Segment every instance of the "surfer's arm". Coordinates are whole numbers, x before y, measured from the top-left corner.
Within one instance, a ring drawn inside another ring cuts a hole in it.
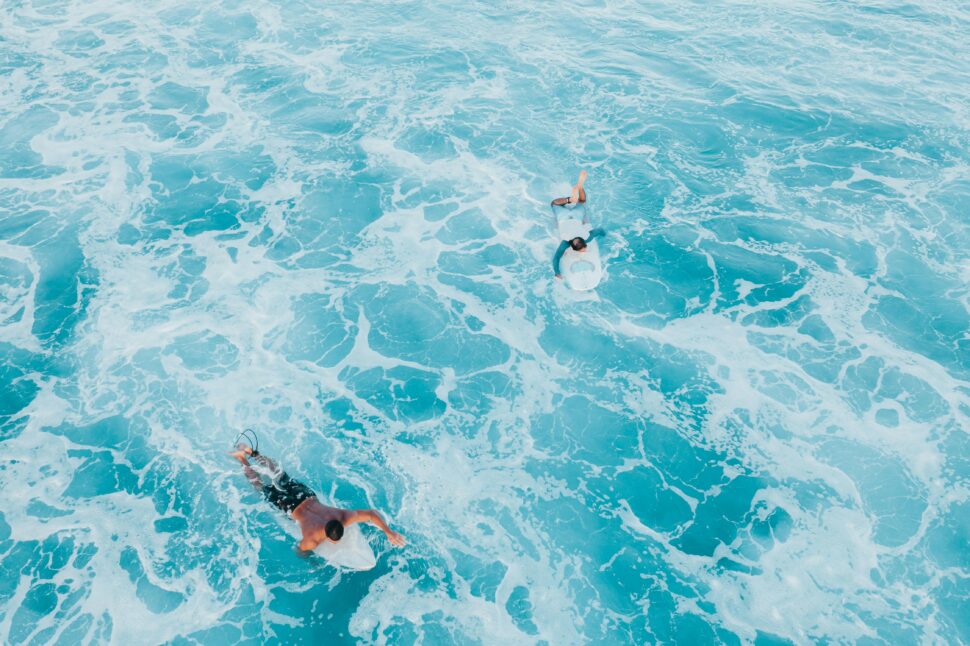
[[[297,551],[302,553],[301,556],[308,556],[320,543],[323,537],[312,531],[308,532],[303,528],[303,534],[298,546]]]
[[[595,228],[590,231],[589,235],[586,239],[587,243],[595,238],[601,237],[605,236],[605,230],[601,228]]]
[[[560,276],[560,261],[565,251],[570,244],[566,241],[562,241],[559,246],[555,254],[552,262],[555,275],[558,277]]]
[[[405,538],[400,534],[390,529],[380,513],[372,509],[366,510],[356,510],[350,520],[349,524],[360,522],[367,522],[373,524],[383,531],[392,544],[398,546],[403,546],[405,543]]]

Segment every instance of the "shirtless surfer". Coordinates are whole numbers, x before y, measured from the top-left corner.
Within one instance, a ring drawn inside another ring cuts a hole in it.
[[[299,524],[302,531],[302,539],[299,545],[301,550],[310,551],[326,541],[337,543],[343,535],[345,527],[357,523],[365,522],[373,524],[383,531],[392,545],[403,546],[406,542],[404,536],[390,529],[381,515],[375,510],[348,510],[323,505],[308,486],[291,478],[270,459],[241,442],[231,454],[243,465],[243,472],[257,491],[261,492],[268,501],[291,516]],[[249,457],[266,468],[273,474],[270,481],[265,484],[258,472],[250,464]]]

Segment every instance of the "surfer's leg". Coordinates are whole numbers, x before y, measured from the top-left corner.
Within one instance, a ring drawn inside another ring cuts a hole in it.
[[[564,206],[570,204],[584,203],[586,200],[586,193],[583,185],[587,177],[587,172],[584,170],[580,172],[578,180],[574,186],[569,197],[563,197],[552,200],[551,206]]]
[[[570,198],[570,203],[578,203],[585,202],[586,198],[585,191],[583,185],[587,177],[587,172],[584,170],[580,172],[578,180],[572,191]]]
[[[281,472],[278,466],[273,460],[253,449],[245,443],[239,443],[237,446],[237,451],[231,454],[245,464],[249,464],[245,459],[247,456],[253,458],[252,459],[272,472],[274,477],[278,476]]]
[[[262,481],[258,473],[252,467],[248,461],[247,455],[251,455],[251,450],[247,451],[248,447],[243,448],[245,445],[240,444],[238,450],[230,454],[243,465],[243,471],[249,481],[257,491],[261,491],[263,487]]]
[[[253,454],[253,459],[271,471],[275,477],[279,476],[282,472],[276,463],[271,459],[261,453]]]
[[[258,491],[262,491],[263,485],[261,478],[251,466],[247,465],[243,467],[244,473],[254,488]]]

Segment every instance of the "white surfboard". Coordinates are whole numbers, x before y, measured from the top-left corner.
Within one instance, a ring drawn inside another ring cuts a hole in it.
[[[602,268],[597,241],[593,240],[588,242],[586,249],[580,252],[568,247],[561,258],[559,266],[563,279],[570,288],[579,291],[588,291],[594,289],[599,283],[602,277]],[[557,219],[558,232],[561,240],[571,240],[577,237],[588,238],[590,231],[589,225],[578,218],[563,216]],[[585,210],[580,211],[585,215]]]
[[[326,541],[314,548],[313,552],[324,559],[331,565],[338,568],[354,570],[369,570],[376,566],[377,559],[367,539],[361,530],[359,524],[354,524],[346,527],[341,540],[336,543]],[[303,539],[299,526],[290,521],[285,524],[289,534],[298,540]]]
[[[593,240],[587,243],[586,249],[582,252],[575,251],[571,247],[566,249],[560,261],[560,272],[567,285],[572,289],[579,291],[586,291],[593,290],[599,283],[602,277],[602,268],[597,241]]]
[[[314,552],[336,567],[355,570],[369,570],[376,566],[377,559],[367,539],[357,523],[346,527],[341,540],[336,543],[326,541],[315,548]]]

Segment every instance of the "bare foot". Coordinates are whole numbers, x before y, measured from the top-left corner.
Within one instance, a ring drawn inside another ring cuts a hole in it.
[[[241,464],[248,465],[247,457],[252,455],[253,452],[250,446],[240,442],[237,446],[237,450],[229,453],[229,454],[237,459]]]
[[[577,184],[573,187],[572,192],[570,199],[570,203],[577,204],[580,200],[580,193],[583,189],[583,185],[587,177],[587,172],[584,170],[580,172]]]

